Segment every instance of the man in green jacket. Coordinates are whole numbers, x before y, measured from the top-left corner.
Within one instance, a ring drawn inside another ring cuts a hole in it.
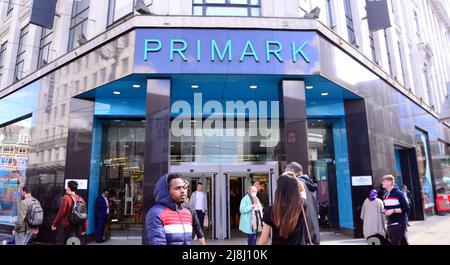
[[[15,245],[27,245],[33,235],[36,235],[38,232],[38,228],[33,228],[29,226],[26,220],[27,215],[31,205],[35,199],[31,196],[31,190],[28,186],[24,186],[21,192],[21,196],[22,200],[18,204],[18,213],[17,218],[14,229],[13,229],[12,233],[15,237]]]

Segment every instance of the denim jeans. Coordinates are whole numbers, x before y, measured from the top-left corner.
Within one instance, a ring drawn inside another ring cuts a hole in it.
[[[257,238],[257,234],[247,234],[248,238],[248,245],[256,245]]]

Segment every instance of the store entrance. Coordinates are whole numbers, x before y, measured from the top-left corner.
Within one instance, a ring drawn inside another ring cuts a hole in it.
[[[100,191],[106,188],[110,189],[110,210],[109,219],[105,231],[106,238],[121,239],[140,239],[142,234],[143,196],[144,163],[145,137],[145,122],[141,121],[119,120],[103,121],[102,136],[101,167],[100,172]]]
[[[318,185],[318,193],[319,213],[320,217],[319,222],[321,228],[325,230],[339,230],[339,220],[337,188],[336,173],[336,166],[334,145],[333,138],[333,125],[332,120],[318,119],[309,119],[308,124],[309,163],[309,175]]]
[[[273,198],[272,192],[276,189],[277,162],[266,162],[258,165],[243,162],[230,164],[226,163],[221,164],[205,163],[183,163],[170,166],[170,172],[180,174],[183,178],[189,182],[189,186],[188,193],[190,198],[195,190],[199,182],[203,182],[203,188],[206,195],[208,208],[204,223],[205,225],[204,233],[206,239],[214,239],[218,240],[227,239],[243,239],[242,243],[246,242],[246,235],[239,230],[239,225],[241,213],[239,208],[242,199],[247,193],[248,188],[258,182],[260,187],[258,195],[263,206],[266,207],[272,202]]]
[[[270,172],[260,172],[256,173],[240,172],[229,172],[231,173],[224,172],[224,178],[228,180],[225,191],[228,202],[226,203],[227,239],[238,238],[245,236],[239,229],[240,215],[241,217],[240,208],[241,199],[248,194],[248,190],[250,186],[254,186],[258,188],[257,196],[263,206],[264,209],[270,205],[271,201],[271,197],[269,193],[270,181],[271,176]]]

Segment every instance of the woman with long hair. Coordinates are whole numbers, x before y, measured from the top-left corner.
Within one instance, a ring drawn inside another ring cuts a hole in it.
[[[259,243],[261,245],[267,244],[269,239],[270,231],[272,228],[272,245],[304,245],[309,241],[307,235],[307,228],[305,225],[305,220],[303,210],[304,199],[301,195],[306,191],[300,180],[293,176],[285,173],[277,181],[277,188],[274,203],[266,209],[263,219],[263,229]]]

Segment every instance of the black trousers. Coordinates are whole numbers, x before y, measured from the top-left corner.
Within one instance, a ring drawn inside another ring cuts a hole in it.
[[[205,213],[201,210],[196,210],[197,216],[199,220],[200,225],[203,229],[204,226],[204,223]]]
[[[95,227],[96,225],[96,242],[103,242],[104,240],[104,233],[106,221],[106,217],[104,218],[96,218]]]
[[[388,226],[387,231],[387,238],[390,244],[393,245],[409,245],[406,238],[406,225],[394,225],[392,226]]]

